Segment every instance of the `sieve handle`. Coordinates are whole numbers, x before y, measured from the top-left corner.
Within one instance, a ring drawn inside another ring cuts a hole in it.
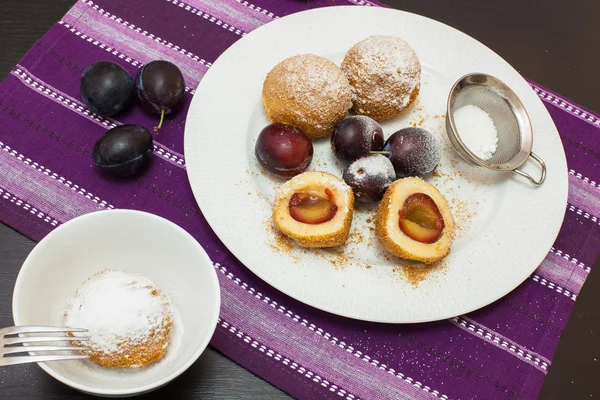
[[[538,181],[533,178],[533,177],[526,173],[518,169],[513,170],[513,172],[525,177],[531,181],[534,185],[539,186],[545,181],[546,175],[546,166],[543,160],[538,156],[534,153],[532,152],[531,151],[530,156],[532,158],[540,164],[541,170],[541,176]]]

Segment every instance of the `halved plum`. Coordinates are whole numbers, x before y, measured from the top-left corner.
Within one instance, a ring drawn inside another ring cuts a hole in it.
[[[399,212],[399,224],[401,231],[412,239],[422,243],[430,244],[436,242],[441,236],[445,226],[443,218],[434,200],[429,196],[423,193],[416,193],[409,196],[405,201]]]
[[[333,219],[336,213],[338,208],[333,198],[333,195],[329,189],[325,189],[324,193],[317,190],[309,190],[294,193],[290,199],[289,204],[289,212],[293,219],[300,222],[313,225],[323,223]]]

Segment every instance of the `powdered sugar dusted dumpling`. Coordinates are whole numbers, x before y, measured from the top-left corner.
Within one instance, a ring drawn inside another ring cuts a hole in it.
[[[345,243],[348,238],[353,214],[354,195],[350,187],[334,175],[318,171],[309,171],[298,175],[289,180],[279,188],[272,213],[274,225],[281,233],[296,241],[300,246],[312,248],[319,248],[339,246]]]
[[[140,275],[123,271],[107,269],[96,274],[84,282],[78,289],[74,298],[70,301],[64,314],[66,326],[88,329],[86,335],[91,338],[86,344],[90,349],[87,353],[90,361],[104,367],[115,368],[136,368],[146,366],[163,358],[167,350],[172,322],[172,314],[169,302],[165,294],[150,280]],[[81,342],[71,342],[75,345],[81,345]]]
[[[420,89],[421,67],[419,60],[415,52],[408,43],[399,38],[390,36],[372,36],[352,46],[346,55],[341,66],[352,87],[353,110],[358,114],[368,115],[376,120],[384,120],[396,116],[410,105],[417,98]]]
[[[278,122],[295,126],[301,129],[309,138],[314,139],[324,138],[331,133],[336,123],[345,117],[352,106],[350,86],[346,77],[337,65],[325,58],[310,54],[292,56],[278,64],[268,73],[263,85],[262,95],[266,113],[271,122]]]
[[[375,232],[381,245],[389,252],[397,257],[423,262],[429,264],[439,260],[446,256],[450,251],[455,231],[455,224],[454,219],[446,199],[438,189],[420,178],[410,177],[395,181],[387,190],[377,209],[375,224]]]

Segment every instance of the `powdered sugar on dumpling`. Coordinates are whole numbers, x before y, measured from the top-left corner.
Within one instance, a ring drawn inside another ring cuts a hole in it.
[[[416,53],[407,42],[399,38],[391,36],[372,36],[353,46],[346,55],[341,66],[349,80],[352,90],[353,109],[356,113],[370,116],[376,120],[388,119],[398,114],[409,106],[417,97],[420,89],[421,66]]]

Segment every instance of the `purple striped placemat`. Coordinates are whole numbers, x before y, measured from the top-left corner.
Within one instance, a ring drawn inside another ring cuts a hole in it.
[[[216,265],[222,288],[222,311],[212,345],[235,361],[297,398],[308,399],[465,399],[469,398],[532,399],[536,397],[572,308],[600,248],[598,221],[600,214],[600,168],[600,119],[596,115],[532,83],[557,125],[566,150],[570,175],[569,205],[558,240],[536,272],[511,294],[478,312],[444,321],[417,325],[391,325],[364,323],[337,317],[300,304],[260,281],[233,257],[212,232],[198,208],[187,181],[183,151],[185,115],[197,85],[218,55],[246,33],[276,18],[304,9],[343,3],[360,6],[378,6],[374,2],[359,0],[315,0],[310,2],[289,0],[194,0],[130,0],[123,2],[99,0],[79,2],[33,47],[0,86],[0,219],[36,241],[60,224],[85,213],[110,208],[129,208],[147,211],[168,218],[190,232],[203,245]],[[84,67],[99,59],[115,60],[135,76],[138,66],[155,59],[168,59],[181,67],[188,86],[184,108],[165,124],[155,145],[155,162],[146,175],[134,181],[108,180],[94,170],[90,153],[96,139],[112,126],[130,122],[153,127],[157,121],[136,107],[116,120],[95,116],[79,100],[79,77]]]

